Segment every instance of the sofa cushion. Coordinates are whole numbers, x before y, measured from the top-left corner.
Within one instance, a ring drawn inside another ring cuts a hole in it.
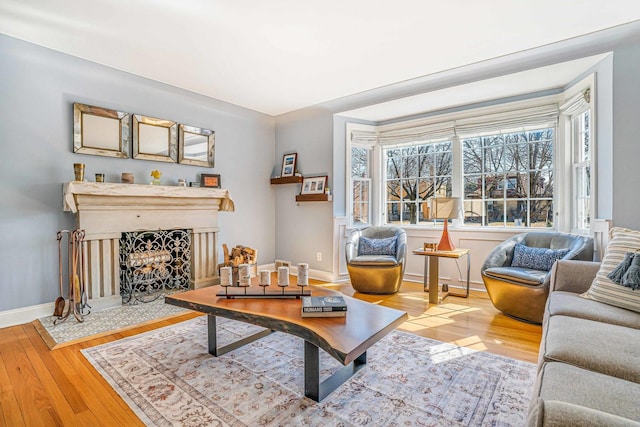
[[[555,291],[550,294],[547,305],[545,315],[551,316],[562,315],[603,322],[633,328],[640,329],[640,315],[632,311],[583,298],[578,294],[571,292]]]
[[[549,317],[542,339],[539,362],[562,362],[586,369],[634,382],[640,382],[640,354],[640,330],[589,320],[559,315]]]
[[[396,256],[396,249],[397,237],[393,237],[378,239],[373,239],[362,236],[359,238],[358,255],[385,255]]]
[[[634,252],[640,249],[640,231],[636,231],[619,227],[615,227],[610,230],[610,240],[605,252],[600,268],[589,290],[583,295],[587,298],[630,310],[640,312],[640,290],[635,290],[615,283],[607,277],[624,259],[627,252]]]
[[[640,384],[628,381],[557,362],[544,363],[539,373],[529,413],[528,424],[532,426],[545,425],[556,425],[560,426],[573,425],[587,426],[606,425],[631,425],[635,422],[640,421],[640,411],[638,411],[637,397],[640,392]]]
[[[528,268],[536,270],[550,271],[554,263],[568,254],[570,250],[569,248],[557,249],[534,247],[529,247],[518,243],[515,245],[513,259],[510,267],[515,267]]]
[[[537,270],[528,268],[512,267],[493,267],[491,268],[487,268],[483,273],[488,276],[492,277],[534,286],[543,284],[548,274],[548,271]]]

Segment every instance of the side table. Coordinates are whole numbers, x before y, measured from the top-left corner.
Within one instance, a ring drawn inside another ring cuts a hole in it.
[[[467,298],[469,296],[470,282],[470,258],[471,254],[469,249],[456,249],[451,251],[427,250],[421,248],[411,251],[415,255],[425,256],[424,265],[424,291],[429,293],[429,304],[437,304],[449,295]],[[439,292],[439,258],[447,258],[458,259],[466,255],[467,262],[466,289],[466,294],[454,294],[447,291]]]

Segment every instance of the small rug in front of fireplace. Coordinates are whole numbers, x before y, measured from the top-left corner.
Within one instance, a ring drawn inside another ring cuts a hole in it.
[[[164,303],[164,298],[162,297],[152,302],[129,305],[124,305],[94,312],[84,317],[84,322],[78,322],[71,316],[64,322],[54,325],[55,316],[47,316],[33,321],[34,325],[41,336],[50,349],[54,349],[79,342],[102,335],[132,328],[149,322],[173,317],[187,313],[189,310]]]

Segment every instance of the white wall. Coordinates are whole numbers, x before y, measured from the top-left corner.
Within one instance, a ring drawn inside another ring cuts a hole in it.
[[[275,255],[275,207],[274,192],[269,183],[275,144],[274,119],[269,116],[63,54],[0,34],[0,258],[4,267],[0,276],[0,312],[53,302],[58,294],[58,277],[56,231],[74,227],[74,215],[62,212],[62,183],[73,179],[73,162],[86,163],[86,178],[93,180],[93,173],[104,172],[108,182],[118,182],[121,172],[133,172],[137,183],[148,183],[150,170],[161,169],[163,183],[173,184],[180,178],[198,182],[200,173],[220,173],[223,187],[229,189],[237,211],[219,213],[220,243],[248,245],[259,249],[259,263],[271,263]],[[73,101],[171,120],[190,125],[212,129],[216,132],[216,156],[214,169],[166,163],[75,154],[72,149]]]

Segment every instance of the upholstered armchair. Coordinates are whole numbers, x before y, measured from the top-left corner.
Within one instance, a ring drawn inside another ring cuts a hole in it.
[[[399,291],[404,272],[406,255],[406,233],[402,228],[393,226],[373,226],[363,229],[355,230],[348,236],[345,249],[347,266],[353,288],[359,292],[371,294],[392,294]]]
[[[562,259],[593,260],[593,241],[592,237],[556,232],[530,232],[514,236],[499,244],[487,257],[481,269],[482,278],[493,305],[506,315],[524,321],[538,324],[542,323],[546,300],[549,293],[550,270],[556,260]]]

